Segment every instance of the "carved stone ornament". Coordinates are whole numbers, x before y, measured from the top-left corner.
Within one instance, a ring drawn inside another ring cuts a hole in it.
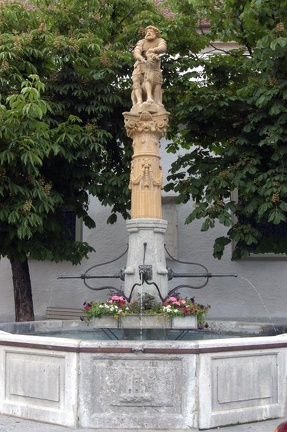
[[[128,136],[132,138],[137,133],[144,132],[148,132],[155,133],[161,138],[166,134],[168,123],[168,111],[163,114],[152,114],[147,111],[143,111],[140,115],[136,115],[132,113],[125,112],[124,114],[125,126]]]

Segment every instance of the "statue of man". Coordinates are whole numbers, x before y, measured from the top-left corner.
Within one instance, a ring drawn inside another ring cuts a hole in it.
[[[159,30],[153,26],[148,26],[145,30],[145,37],[138,42],[134,50],[134,56],[136,60],[132,77],[133,83],[132,101],[134,105],[142,104],[145,100],[150,103],[154,102],[161,105],[162,103],[162,92],[161,88],[162,82],[162,73],[160,67],[160,58],[159,54],[165,53],[167,48],[166,41],[162,38],[160,36]]]

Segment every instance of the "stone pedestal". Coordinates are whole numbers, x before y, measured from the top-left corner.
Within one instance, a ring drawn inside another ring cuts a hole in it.
[[[161,219],[141,218],[133,219],[127,222],[127,230],[129,234],[129,246],[127,264],[125,271],[125,294],[128,298],[134,285],[141,282],[140,273],[140,265],[151,266],[151,278],[149,282],[156,283],[161,293],[162,297],[166,297],[168,290],[168,282],[164,244],[164,237],[167,226],[167,221]],[[160,301],[157,291],[155,286],[143,283],[143,292],[148,292]],[[133,299],[137,299],[137,294],[141,292],[141,287],[136,287],[134,291]]]

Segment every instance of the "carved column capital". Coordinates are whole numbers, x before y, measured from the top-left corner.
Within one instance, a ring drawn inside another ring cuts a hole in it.
[[[162,138],[166,133],[167,128],[168,124],[168,112],[156,114],[151,113],[148,111],[144,111],[139,114],[133,114],[129,112],[123,113],[125,122],[125,126],[128,136],[132,138],[139,133],[149,133],[156,134],[158,139]]]

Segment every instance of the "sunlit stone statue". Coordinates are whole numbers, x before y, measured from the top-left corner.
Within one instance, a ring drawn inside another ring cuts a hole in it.
[[[159,37],[159,30],[153,26],[148,26],[145,30],[145,37],[138,42],[134,50],[134,56],[136,60],[132,77],[133,81],[132,101],[134,105],[138,105],[144,102],[162,104],[162,91],[161,87],[163,82],[162,77],[160,55],[166,52],[167,46],[166,42],[163,38]]]

